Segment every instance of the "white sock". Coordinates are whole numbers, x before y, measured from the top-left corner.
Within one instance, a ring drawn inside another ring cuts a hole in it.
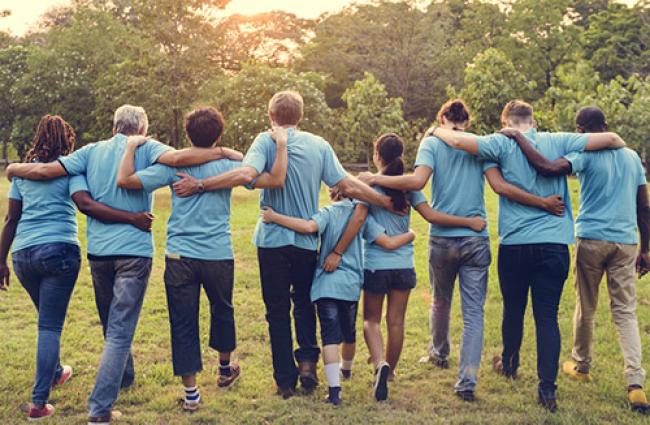
[[[342,369],[347,370],[352,370],[353,360],[342,360],[341,367]]]
[[[193,386],[195,387],[184,387],[185,397],[185,401],[192,404],[199,403],[200,401],[200,394],[197,386]]]
[[[340,372],[340,367],[339,363],[328,363],[330,364],[325,364],[324,368],[328,383],[328,387],[341,387],[339,374]]]

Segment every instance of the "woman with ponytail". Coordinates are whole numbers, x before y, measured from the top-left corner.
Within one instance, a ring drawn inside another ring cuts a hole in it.
[[[366,241],[364,252],[363,316],[364,320],[364,336],[369,349],[371,360],[375,367],[374,396],[378,401],[386,400],[388,393],[388,381],[394,379],[396,367],[402,350],[404,335],[404,320],[410,292],[416,286],[416,275],[414,267],[414,251],[412,242],[392,251]],[[408,232],[410,223],[410,207],[415,208],[427,221],[442,226],[468,227],[480,232],[486,226],[485,220],[480,217],[456,217],[435,211],[428,205],[424,196],[418,191],[411,192],[383,187],[374,187],[379,192],[389,196],[392,200],[394,211],[402,211],[402,215],[371,205],[359,204],[335,252],[344,252],[346,248],[343,241],[348,240],[348,236],[356,233],[368,214],[391,236]],[[403,158],[404,143],[400,137],[391,132],[380,136],[374,143],[374,163],[381,176],[402,176],[405,170]],[[387,300],[386,315],[388,333],[385,352],[381,326],[381,320],[384,300]]]

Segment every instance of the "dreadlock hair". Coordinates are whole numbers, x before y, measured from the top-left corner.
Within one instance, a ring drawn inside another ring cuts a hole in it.
[[[380,136],[374,143],[375,151],[381,159],[384,167],[380,170],[383,175],[394,176],[404,175],[405,166],[402,156],[404,151],[404,143],[400,137],[393,133],[388,133]],[[398,190],[382,187],[385,193],[391,198],[394,208],[399,211],[406,209],[408,205],[405,192]]]
[[[75,133],[71,125],[58,115],[47,115],[42,117],[37,127],[36,133],[33,140],[31,149],[26,153],[25,162],[40,162],[47,163],[55,160],[60,156],[69,154],[73,151],[76,138]]]

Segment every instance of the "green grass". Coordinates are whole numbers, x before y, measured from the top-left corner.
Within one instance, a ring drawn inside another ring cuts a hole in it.
[[[324,384],[313,396],[303,396],[284,401],[275,395],[264,311],[259,285],[257,260],[251,237],[258,214],[257,194],[238,189],[234,192],[232,222],[236,260],[235,303],[239,346],[237,353],[243,368],[243,376],[234,389],[224,393],[216,389],[217,359],[215,353],[207,348],[208,312],[205,296],[202,302],[201,329],[205,369],[199,378],[204,405],[198,413],[191,415],[182,414],[177,403],[182,391],[179,382],[172,375],[168,318],[163,283],[165,224],[169,214],[169,192],[157,193],[154,211],[157,217],[154,229],[156,252],[153,270],[133,348],[136,360],[137,385],[121,395],[115,407],[125,414],[120,423],[128,424],[333,423],[368,423],[503,424],[546,423],[553,424],[650,423],[650,419],[644,419],[626,409],[623,363],[608,307],[607,293],[603,291],[597,319],[593,384],[579,384],[559,376],[559,413],[548,414],[536,406],[535,338],[531,312],[527,313],[520,379],[512,383],[494,375],[490,367],[491,356],[500,352],[501,301],[496,273],[496,260],[492,264],[487,302],[484,352],[476,404],[462,403],[453,394],[462,325],[457,295],[454,300],[451,334],[452,346],[451,369],[444,371],[418,364],[418,359],[425,354],[428,341],[428,308],[430,301],[427,267],[427,226],[421,218],[414,216],[413,227],[418,235],[416,246],[417,287],[413,292],[408,311],[405,347],[398,370],[398,381],[391,386],[390,401],[380,404],[373,402],[370,392],[371,372],[365,361],[367,354],[358,320],[359,347],[352,382],[344,382],[344,406],[335,409],[321,402],[326,392]],[[47,423],[58,424],[85,423],[87,398],[92,388],[102,348],[101,327],[95,307],[88,265],[85,260],[70,306],[62,341],[62,360],[75,368],[75,378],[64,387],[53,392],[51,401],[57,409],[57,416]],[[20,284],[13,278],[9,292],[0,294],[0,361],[0,424],[24,423],[20,404],[29,401],[33,375],[37,327],[34,309]],[[574,300],[572,276],[566,284],[559,315],[563,338],[562,360],[570,355]],[[650,280],[644,279],[638,285],[638,312],[644,349],[647,353],[650,328]],[[487,197],[493,254],[497,247],[496,229],[497,197],[488,189]],[[574,204],[578,197],[576,181],[571,181]],[[85,219],[80,218],[80,232],[84,246]],[[8,184],[2,179],[0,192],[7,193]],[[2,199],[0,205],[3,213],[7,203]]]

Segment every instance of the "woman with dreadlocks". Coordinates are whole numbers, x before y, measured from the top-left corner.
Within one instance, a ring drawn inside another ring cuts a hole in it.
[[[67,382],[72,375],[72,368],[59,363],[60,339],[69,301],[80,269],[80,253],[77,231],[75,201],[81,211],[103,221],[126,222],[145,230],[150,230],[152,216],[144,213],[130,213],[113,209],[92,200],[88,191],[84,176],[70,177],[66,176],[49,181],[33,181],[14,178],[10,187],[7,215],[0,239],[0,290],[8,290],[10,274],[7,264],[8,253],[11,248],[14,271],[36,307],[38,314],[38,336],[35,381],[27,419],[34,420],[51,416],[55,410],[48,402],[50,390]],[[26,155],[25,162],[51,162],[74,151],[75,133],[71,126],[59,116],[45,115],[39,122],[32,146]]]

